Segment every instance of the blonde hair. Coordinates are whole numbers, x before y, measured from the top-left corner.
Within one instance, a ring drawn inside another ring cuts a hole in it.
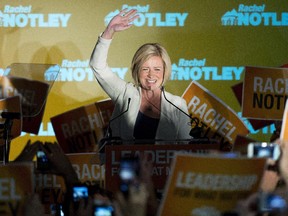
[[[143,64],[150,58],[156,56],[157,56],[161,57],[163,61],[164,71],[163,83],[162,84],[163,86],[166,82],[166,81],[170,79],[171,73],[171,61],[169,56],[165,48],[159,44],[157,43],[146,43],[139,48],[134,55],[131,64],[132,77],[135,83],[135,85],[140,86],[139,75],[139,73]]]

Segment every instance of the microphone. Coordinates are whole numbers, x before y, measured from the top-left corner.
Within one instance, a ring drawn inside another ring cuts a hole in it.
[[[2,112],[1,115],[2,118],[9,119],[20,119],[21,118],[21,114],[18,112]]]
[[[119,137],[112,137],[112,135],[111,122],[112,122],[117,119],[123,115],[127,112],[128,112],[131,100],[131,98],[128,98],[128,102],[126,110],[120,113],[120,114],[109,120],[107,131],[105,137],[106,138],[101,139],[99,144],[100,144],[99,150],[97,151],[101,153],[105,146],[106,146],[107,142],[108,141],[112,140],[112,138],[116,140],[121,140],[121,138]]]
[[[108,124],[108,127],[106,136],[109,138],[113,137],[112,136],[111,122],[112,122],[116,119],[120,117],[124,114],[129,110],[129,106],[131,101],[131,98],[128,98],[128,102],[127,109],[123,112],[121,113],[117,116],[111,119]]]
[[[193,137],[194,138],[202,138],[202,134],[201,136],[203,130],[202,127],[199,127],[199,122],[198,118],[195,117],[193,118],[177,106],[174,104],[169,100],[167,98],[165,94],[164,86],[162,86],[161,89],[163,93],[163,95],[166,101],[176,108],[177,110],[181,111],[184,115],[188,116],[191,120],[191,125],[194,121],[195,125],[193,128],[191,128],[189,135]]]

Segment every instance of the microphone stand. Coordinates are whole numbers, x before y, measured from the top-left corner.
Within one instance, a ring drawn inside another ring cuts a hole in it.
[[[9,161],[10,145],[11,141],[10,136],[13,123],[13,119],[20,119],[21,115],[20,113],[8,112],[2,112],[1,115],[1,117],[6,119],[3,125],[1,125],[1,128],[3,128],[3,137],[4,141],[3,152],[3,163],[4,165],[8,163]]]
[[[7,164],[9,161],[10,144],[11,140],[10,142],[10,134],[13,123],[13,120],[9,119],[6,119],[5,122],[2,127],[3,127],[3,137],[4,141],[3,150],[3,165]]]
[[[128,98],[128,104],[126,110],[110,120],[108,124],[107,132],[105,136],[105,138],[101,139],[99,143],[100,145],[98,151],[99,153],[103,153],[103,151],[108,142],[111,142],[113,139],[116,143],[121,144],[122,144],[122,140],[121,137],[112,137],[112,135],[111,122],[125,114],[127,112],[128,112],[131,100],[131,98]]]
[[[181,109],[174,104],[169,100],[167,98],[165,94],[164,86],[163,85],[161,89],[163,93],[163,95],[164,97],[167,102],[173,106],[178,110],[191,119],[191,126],[193,122],[196,124],[193,128],[191,128],[189,135],[192,137],[197,139],[202,138],[207,138],[208,140],[210,139],[206,137],[202,137],[202,134],[201,136],[203,129],[203,128],[198,126],[199,124],[199,120],[196,118],[195,117],[193,118]]]

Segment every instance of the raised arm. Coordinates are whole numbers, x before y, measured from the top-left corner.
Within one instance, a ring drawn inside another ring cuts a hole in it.
[[[101,37],[107,39],[112,39],[113,36],[115,32],[118,32],[123,31],[130,28],[132,25],[132,23],[137,17],[138,19],[137,10],[134,9],[127,11],[127,9],[123,9],[120,13],[113,17],[107,26]]]
[[[112,38],[115,32],[123,31],[131,27],[133,22],[138,16],[136,14],[136,10],[122,10],[120,13],[113,17],[104,31],[100,37],[99,37],[95,47],[92,53],[90,61],[90,65],[94,73],[97,80],[103,89],[109,96],[112,100],[116,100],[118,95],[125,87],[127,83],[114,73],[112,71],[107,62],[109,47],[112,42]]]

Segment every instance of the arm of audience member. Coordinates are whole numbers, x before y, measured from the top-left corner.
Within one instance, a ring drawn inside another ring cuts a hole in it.
[[[129,186],[129,195],[126,199],[121,191],[116,193],[116,198],[115,203],[116,201],[115,207],[116,205],[119,209],[121,213],[120,214],[124,216],[136,216],[134,215],[141,216],[146,216],[147,208],[148,191],[145,184],[141,183],[137,186],[133,185]]]
[[[32,161],[36,154],[39,148],[39,147],[42,143],[39,141],[34,142],[36,143],[31,144],[31,140],[29,140],[19,155],[15,158],[14,162],[21,162],[28,161]]]
[[[40,146],[41,149],[45,152],[48,159],[51,165],[50,173],[62,176],[65,180],[66,186],[71,186],[77,183],[79,183],[79,180],[77,174],[74,169],[69,159],[65,154],[59,144],[55,143],[45,142],[45,144]]]
[[[45,144],[40,146],[40,147],[45,153],[50,163],[51,167],[49,171],[49,173],[57,175],[62,176],[65,182],[66,190],[64,197],[63,210],[65,214],[69,215],[70,205],[72,201],[73,191],[73,186],[74,184],[78,184],[80,182],[76,173],[69,159],[65,154],[59,144],[55,143],[45,142]]]
[[[144,156],[141,156],[140,160],[141,162],[140,181],[144,184],[145,184],[147,192],[148,192],[147,209],[147,215],[156,215],[159,205],[156,194],[154,184],[152,180],[151,174],[153,169],[152,163]]]
[[[273,160],[271,159],[267,159],[267,167],[264,171],[262,178],[262,180],[260,186],[260,190],[266,192],[273,192],[277,188],[279,180],[281,179],[278,170],[278,161]]]
[[[281,177],[284,181],[287,186],[288,182],[288,141],[280,140],[282,139],[278,139],[274,142],[278,144],[279,144],[281,151],[281,155],[279,161],[279,169]]]
[[[75,207],[72,202],[70,206],[70,216],[89,216],[94,215],[93,212],[93,198],[90,197],[89,196],[87,201],[83,199],[80,200],[77,209],[75,209]]]

